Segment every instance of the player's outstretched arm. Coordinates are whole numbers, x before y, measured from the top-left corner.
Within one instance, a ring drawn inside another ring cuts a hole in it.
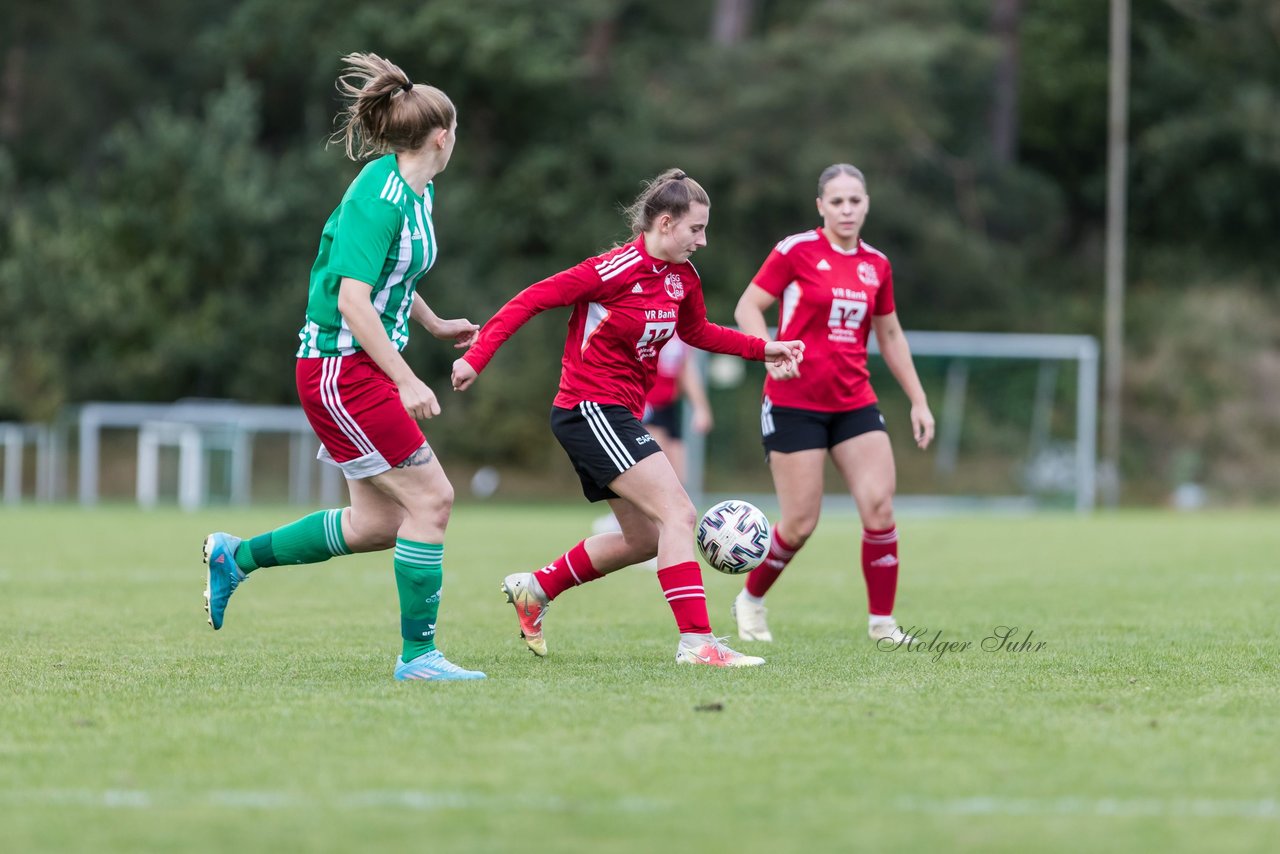
[[[434,312],[420,295],[415,294],[411,309],[410,316],[434,337],[440,340],[452,340],[456,349],[465,349],[473,344],[478,334],[480,326],[464,318],[450,319],[442,319]]]
[[[455,361],[453,369],[453,388],[459,392],[468,388],[486,367],[501,345],[531,318],[545,310],[574,304],[595,295],[594,289],[601,287],[601,280],[589,260],[527,287],[509,300],[489,319],[474,337],[471,348],[465,357]]]
[[[753,282],[743,292],[735,309],[734,317],[740,329],[747,333],[766,340],[771,340],[764,312],[776,303],[778,298]],[[799,376],[798,361],[791,362],[786,360],[771,359],[766,355],[766,372],[773,380],[788,380]]]

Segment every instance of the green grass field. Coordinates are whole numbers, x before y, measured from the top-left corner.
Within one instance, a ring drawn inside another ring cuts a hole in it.
[[[589,529],[593,508],[458,506],[447,549],[440,645],[457,662],[490,674],[479,684],[397,684],[390,677],[398,645],[398,610],[389,554],[258,572],[233,598],[223,632],[210,631],[201,606],[200,540],[214,527],[250,535],[299,515],[289,508],[207,512],[6,508],[0,511],[0,851],[582,851],[1184,851],[1274,850],[1280,835],[1280,620],[1280,512],[901,519],[903,575],[897,610],[900,620],[973,647],[956,651],[878,650],[867,640],[855,520],[830,516],[769,598],[773,645],[738,645],[769,657],[766,667],[731,673],[674,665],[675,628],[652,573],[631,569],[563,596],[548,617],[549,658],[538,661],[525,650],[498,585],[503,575],[550,560]],[[714,627],[729,633],[728,606],[741,581],[705,571]],[[1015,626],[1042,649],[983,651],[980,644],[998,626]]]

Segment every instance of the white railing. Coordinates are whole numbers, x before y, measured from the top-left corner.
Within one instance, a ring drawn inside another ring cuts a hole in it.
[[[309,500],[316,464],[313,459],[317,444],[304,412],[298,407],[259,405],[217,400],[184,400],[169,404],[92,402],[76,407],[71,415],[78,432],[78,496],[81,504],[94,505],[99,498],[100,438],[103,428],[129,428],[138,430],[137,499],[142,506],[154,506],[158,499],[159,455],[162,447],[175,447],[179,450],[178,500],[183,509],[195,509],[207,503],[206,452],[216,449],[228,453],[230,461],[230,502],[247,504],[251,493],[253,438],[260,433],[286,434],[290,437],[289,499],[299,504]],[[333,466],[321,465],[321,497],[336,499],[340,491],[341,474]]]

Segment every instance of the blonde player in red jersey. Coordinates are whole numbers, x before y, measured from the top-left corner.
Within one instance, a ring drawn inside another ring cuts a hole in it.
[[[822,506],[824,461],[829,454],[857,504],[863,530],[861,564],[868,593],[869,637],[905,639],[892,613],[898,580],[897,535],[893,512],[896,474],[890,441],[869,380],[866,340],[873,329],[887,365],[909,398],[913,437],[919,449],[927,448],[934,434],[934,422],[895,309],[891,266],[885,256],[859,238],[870,206],[864,175],[850,164],[835,164],[821,172],[816,203],[822,226],[779,241],[743,294],[734,313],[739,326],[748,333],[768,337],[764,311],[780,302],[779,337],[804,341],[809,357],[803,370],[787,365],[767,365],[761,420],[763,440],[781,510],[766,561],[749,575],[732,608],[740,639],[771,642],[764,603],[765,594],[816,528]]]
[[[509,301],[485,324],[470,351],[453,364],[453,387],[463,391],[475,381],[503,342],[534,315],[557,306],[573,306],[558,392],[551,412],[551,428],[573,462],[588,501],[608,500],[622,530],[590,536],[541,570],[508,575],[501,586],[516,610],[527,647],[540,657],[548,653],[542,623],[549,604],[564,591],[657,556],[658,578],[680,631],[676,662],[726,667],[763,665],[763,658],[741,655],[712,634],[700,568],[692,552],[696,511],[665,454],[639,421],[661,349],[676,333],[693,347],[769,362],[779,372],[795,373],[805,346],[797,341],[769,341],[707,322],[699,274],[687,259],[705,244],[710,202],[705,190],[682,171],[672,169],[651,181],[629,209],[634,239],[531,286]]]

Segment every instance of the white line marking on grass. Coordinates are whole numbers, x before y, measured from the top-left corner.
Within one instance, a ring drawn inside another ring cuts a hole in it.
[[[291,793],[274,791],[232,790],[218,790],[210,793],[209,800],[221,806],[247,808],[280,809],[306,805],[306,801]]]
[[[16,805],[146,810],[218,806],[267,811],[301,809],[354,810],[396,808],[424,812],[467,810],[525,809],[540,812],[606,813],[640,814],[668,811],[677,807],[673,802],[636,797],[606,799],[471,793],[461,791],[363,790],[319,794],[282,790],[230,790],[190,791],[122,789],[0,789],[0,805]],[[899,812],[935,815],[987,816],[1083,816],[1129,818],[1179,818],[1280,820],[1280,799],[1152,798],[1096,798],[1074,797],[1042,798],[988,796],[954,798],[904,797],[890,803]]]
[[[149,792],[140,790],[109,789],[98,791],[78,789],[79,790],[36,790],[30,791],[20,790],[5,792],[2,802],[14,804],[28,804],[66,806],[96,806],[110,808],[144,809],[156,806],[155,801]]]
[[[149,808],[152,804],[152,798],[147,792],[134,790],[106,790],[103,794],[103,804],[110,807],[135,808]]]
[[[979,796],[963,798],[932,798],[910,797],[897,799],[895,806],[899,811],[932,814],[999,816],[1070,815],[1132,817],[1250,818],[1275,821],[1280,818],[1280,802],[1274,799],[1240,800],[1197,798],[1175,799],[1153,798],[1085,798],[1079,797],[1031,798]]]
[[[670,802],[634,797],[611,799],[584,799],[556,796],[537,797],[501,794],[477,794],[458,791],[370,790],[318,794],[280,790],[162,791],[110,789],[13,789],[0,792],[0,805],[69,806],[115,809],[165,809],[212,805],[254,810],[320,809],[335,810],[381,809],[391,807],[426,812],[453,810],[489,810],[521,808],[537,811],[586,813],[650,813],[671,810],[674,805]]]

